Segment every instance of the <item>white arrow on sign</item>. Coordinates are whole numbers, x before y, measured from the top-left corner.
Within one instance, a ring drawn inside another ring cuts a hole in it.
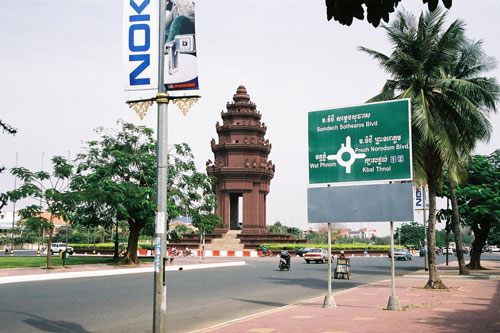
[[[341,147],[338,151],[336,155],[328,155],[327,158],[329,160],[336,160],[340,165],[345,167],[346,168],[346,172],[347,174],[351,173],[351,166],[355,161],[358,158],[362,158],[366,157],[366,154],[362,153],[357,153],[352,149],[351,144],[351,137],[347,135],[345,145],[341,143]],[[346,161],[342,160],[342,155],[347,152],[350,156],[350,158]]]

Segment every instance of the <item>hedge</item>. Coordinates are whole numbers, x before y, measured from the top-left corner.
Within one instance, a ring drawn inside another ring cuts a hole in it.
[[[390,245],[380,245],[358,244],[332,244],[331,246],[332,250],[386,250],[390,250]],[[328,244],[272,244],[260,244],[260,248],[265,247],[270,250],[281,250],[284,246],[288,250],[297,250],[301,248],[321,248],[328,249]]]
[[[94,244],[93,243],[89,244],[68,244],[76,250],[89,249],[94,249]],[[95,244],[95,249],[105,249],[114,250],[115,244],[113,243],[99,243]],[[138,244],[138,250],[143,249],[151,249],[155,246],[154,245],[148,244]],[[123,246],[127,247],[127,244],[120,244],[118,248],[122,248]]]

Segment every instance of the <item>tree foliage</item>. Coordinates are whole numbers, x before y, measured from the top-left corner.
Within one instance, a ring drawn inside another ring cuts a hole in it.
[[[304,235],[303,231],[298,228],[294,227],[289,227],[285,225],[281,224],[281,222],[277,220],[274,224],[267,227],[268,231],[272,233],[279,234],[287,234],[291,235],[296,239],[303,239]]]
[[[16,129],[8,124],[0,120],[0,128],[2,128],[2,131],[13,135],[17,133],[17,129]],[[4,207],[6,204],[8,200],[7,196],[3,194],[0,194],[0,209]],[[5,169],[5,167],[0,167],[0,173],[2,173]]]
[[[20,186],[12,191],[7,192],[6,195],[11,201],[17,201],[23,199],[30,199],[36,202],[21,209],[18,212],[25,225],[31,230],[46,230],[49,234],[47,248],[47,268],[52,267],[50,262],[51,256],[50,250],[54,229],[54,225],[53,221],[56,216],[64,218],[67,222],[69,216],[66,204],[69,189],[69,185],[73,172],[73,166],[67,162],[66,158],[59,156],[52,157],[52,174],[44,171],[33,172],[25,168],[21,167],[12,168],[10,172],[20,180]],[[46,218],[41,214],[48,211],[50,217]]]
[[[481,49],[479,44],[472,44],[465,36],[464,23],[459,20],[453,21],[448,28],[444,28],[446,15],[438,9],[431,13],[421,14],[418,20],[410,13],[398,12],[396,20],[389,26],[384,27],[393,46],[393,53],[389,56],[373,50],[361,47],[361,50],[371,55],[393,78],[387,81],[380,94],[369,101],[377,101],[401,98],[410,98],[412,102],[412,133],[414,173],[417,184],[421,185],[427,183],[429,191],[429,226],[427,235],[429,250],[429,279],[427,288],[444,288],[443,284],[437,273],[435,251],[436,196],[441,191],[444,167],[457,175],[462,168],[463,158],[470,150],[477,140],[488,136],[489,123],[487,117],[487,112],[496,111],[495,103],[498,99],[499,89],[495,79],[477,76],[495,66],[494,59],[482,57],[482,52],[467,53],[474,47]],[[486,129],[486,133],[478,135],[480,129]]]
[[[114,219],[128,222],[130,232],[126,256],[119,261],[124,264],[138,264],[137,249],[139,236],[144,230],[146,235],[154,233],[156,186],[157,167],[156,162],[156,144],[152,129],[120,121],[118,130],[99,128],[95,131],[101,136],[100,140],[88,142],[86,152],[77,156],[78,168],[72,183],[73,194],[72,203],[74,220],[81,224],[108,226],[112,224]],[[167,203],[167,222],[187,213],[193,217],[193,224],[205,232],[212,232],[211,226],[217,221],[213,208],[216,200],[211,190],[211,182],[207,176],[196,171],[193,154],[187,144],[177,144],[169,151],[168,162]]]
[[[311,230],[306,234],[306,238],[310,243],[321,244],[328,244],[328,224],[319,224],[316,226],[316,230]],[[331,239],[332,243],[337,243],[340,238],[341,225],[335,224],[335,222],[332,226]]]
[[[344,25],[350,26],[355,18],[363,21],[365,17],[365,6],[366,8],[366,17],[368,22],[376,28],[382,20],[388,23],[390,14],[394,12],[401,0],[325,0],[327,12],[327,19],[329,22],[332,18],[336,21]],[[438,7],[439,0],[422,0],[424,4],[427,4],[430,11],[434,11]],[[452,0],[441,0],[444,6],[449,9],[452,4]]]
[[[480,258],[483,246],[485,245],[491,230],[498,230],[500,227],[500,150],[497,150],[488,156],[477,155],[472,157],[468,165],[468,173],[467,180],[459,186],[456,190],[460,214],[464,223],[470,226],[473,231],[475,236],[471,253],[471,260],[468,267],[472,269],[481,269]]]

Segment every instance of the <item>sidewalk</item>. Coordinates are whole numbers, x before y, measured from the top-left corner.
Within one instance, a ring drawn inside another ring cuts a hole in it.
[[[428,275],[424,270],[396,279],[396,294],[402,307],[402,311],[385,311],[391,291],[391,281],[387,280],[336,293],[334,297],[337,307],[328,309],[322,308],[324,297],[319,298],[235,320],[195,332],[218,332],[286,333],[297,332],[320,333],[389,332],[500,332],[500,261],[482,261],[483,266],[490,270],[473,273],[471,277],[459,277],[456,261],[447,266],[439,266],[438,271],[449,290],[424,290]]]
[[[113,266],[105,264],[77,265],[73,265],[64,267],[58,266],[57,268],[47,269],[37,267],[25,268],[0,269],[0,284],[35,281],[98,276],[105,276],[125,274],[135,274],[149,272],[153,272],[153,262],[143,264],[138,267],[124,266]],[[245,265],[244,261],[232,259],[212,258],[205,258],[205,261],[195,257],[179,257],[165,267],[165,271],[170,271],[198,269]]]

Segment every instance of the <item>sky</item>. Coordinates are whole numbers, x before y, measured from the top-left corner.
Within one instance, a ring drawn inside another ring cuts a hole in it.
[[[266,138],[273,144],[269,158],[277,167],[267,200],[267,225],[278,221],[286,225],[306,229],[314,226],[307,223],[308,152],[307,135],[307,113],[312,111],[360,104],[378,93],[389,76],[367,55],[357,50],[360,45],[390,54],[392,48],[382,28],[373,28],[365,21],[355,20],[350,27],[327,21],[324,1],[274,0],[196,0],[196,37],[201,98],[185,117],[176,106],[169,105],[168,126],[168,144],[185,142],[191,145],[199,171],[205,171],[205,162],[213,157],[209,141],[217,136],[215,124],[239,85],[244,85],[267,126]],[[33,170],[47,169],[52,156],[76,156],[89,140],[97,139],[94,129],[99,126],[115,128],[118,119],[156,129],[157,113],[155,104],[142,121],[125,103],[125,94],[123,90],[122,43],[123,0],[3,0],[0,15],[0,60],[1,66],[0,93],[0,119],[18,129],[16,136],[0,133],[1,151],[0,164],[9,169],[17,165]],[[448,13],[448,24],[458,17],[467,23],[467,36],[474,40],[483,39],[486,54],[500,60],[497,17],[487,14],[500,12],[500,2],[488,0],[463,0],[454,2]],[[495,114],[490,119],[494,129],[491,141],[478,146],[476,154],[489,154],[500,147],[500,114]],[[421,1],[403,0],[399,6],[417,15],[427,7]],[[14,188],[14,177],[5,172],[0,175],[0,193]],[[353,229],[361,227],[377,228],[383,234],[388,234],[388,223],[352,224]],[[500,71],[496,68],[488,76],[499,78]],[[11,203],[3,209],[13,210]]]

